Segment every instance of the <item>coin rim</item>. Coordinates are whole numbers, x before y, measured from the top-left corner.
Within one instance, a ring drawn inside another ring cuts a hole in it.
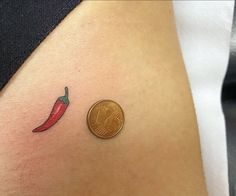
[[[119,133],[120,133],[123,127],[124,127],[125,117],[124,112],[121,106],[116,102],[112,100],[108,99],[103,99],[105,100],[100,100],[94,103],[90,108],[87,114],[87,125],[91,133],[99,138],[104,139],[109,139],[115,136]],[[114,133],[114,134],[108,137],[107,137],[97,134],[97,132],[93,131],[93,130],[90,125],[89,121],[89,117],[93,108],[97,105],[102,102],[106,102],[107,101],[112,102],[116,104],[120,109],[122,113],[123,117],[123,122],[120,128],[115,132]]]

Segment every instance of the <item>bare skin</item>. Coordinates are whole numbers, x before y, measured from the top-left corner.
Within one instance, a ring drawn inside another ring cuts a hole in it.
[[[85,1],[67,16],[65,20],[51,33],[26,61],[14,77],[0,94],[0,195],[7,196],[132,196],[207,196],[202,167],[197,124],[187,77],[177,39],[171,2],[165,1]],[[89,132],[86,123],[86,115],[89,108],[92,104],[101,99],[111,99],[117,101],[124,109],[126,120],[124,128],[121,133],[112,139],[106,140],[99,139]],[[33,129],[42,123],[48,115],[57,97],[63,95],[65,85],[69,87],[70,93],[70,105],[61,120],[53,127],[42,133],[31,133]]]

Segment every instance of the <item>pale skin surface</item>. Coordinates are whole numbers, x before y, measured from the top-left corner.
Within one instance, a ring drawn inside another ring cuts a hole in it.
[[[177,39],[171,2],[151,1],[136,2],[132,1],[85,1],[72,12],[66,18],[44,41],[27,60],[21,68],[0,94],[0,195],[7,196],[131,196],[207,196],[201,160],[198,132],[191,94],[182,58]],[[124,109],[126,120],[125,125],[121,133],[114,138],[109,140],[99,139],[89,132],[86,123],[86,115],[89,108],[92,104],[101,99],[111,99],[117,101]],[[43,133],[32,133],[31,131],[46,119],[57,97],[63,95],[65,86],[69,86],[69,93],[70,105],[62,118],[54,127]]]

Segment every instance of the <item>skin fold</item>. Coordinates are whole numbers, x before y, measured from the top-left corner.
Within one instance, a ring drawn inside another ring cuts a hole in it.
[[[131,196],[207,196],[201,160],[199,139],[195,113],[188,81],[177,38],[171,2],[167,1],[84,1],[67,16],[60,24],[42,43],[26,61],[0,94],[0,195],[5,196]],[[126,120],[123,130],[114,138],[107,140],[100,139],[91,134],[86,123],[86,115],[91,105],[101,99],[112,99],[121,105],[124,111]],[[70,105],[60,121],[48,130],[37,134],[31,131],[46,119],[57,97],[62,95],[65,85],[70,89]]]

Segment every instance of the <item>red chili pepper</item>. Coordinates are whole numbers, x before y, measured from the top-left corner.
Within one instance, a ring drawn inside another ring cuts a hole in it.
[[[50,114],[47,120],[41,125],[33,130],[33,132],[42,132],[48,129],[54,125],[62,116],[65,112],[69,104],[68,93],[68,89],[69,88],[65,87],[65,95],[58,98],[54,105]]]

